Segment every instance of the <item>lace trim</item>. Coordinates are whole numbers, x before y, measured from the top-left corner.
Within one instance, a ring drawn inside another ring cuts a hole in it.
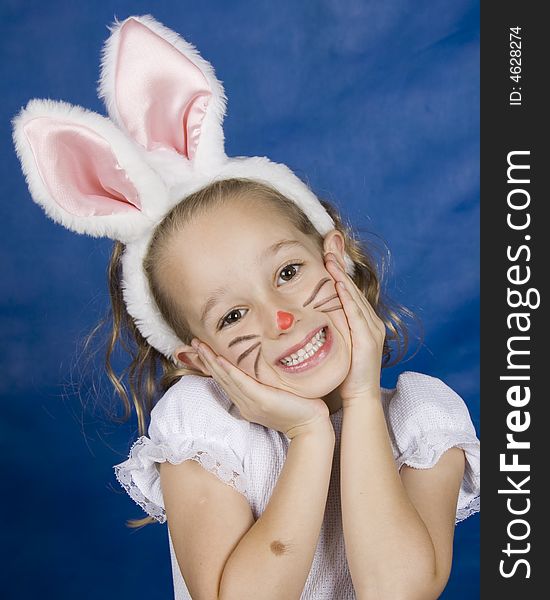
[[[480,511],[480,495],[477,495],[464,507],[457,509],[455,525],[464,520],[475,513]]]
[[[131,447],[128,460],[113,467],[116,479],[134,501],[138,505],[149,515],[160,523],[166,522],[166,515],[164,507],[147,497],[136,482],[132,473],[137,470],[142,471],[150,469],[151,465],[147,466],[137,458],[142,451],[153,442],[143,435],[135,441]],[[169,462],[173,464],[179,464],[187,460],[193,460],[197,462],[206,470],[214,474],[223,482],[246,496],[247,483],[244,474],[231,468],[226,467],[215,457],[205,450],[188,450],[181,455],[166,447],[162,447],[162,456],[153,457],[147,456],[146,458],[154,461],[152,465],[156,471],[155,478],[158,482],[159,472],[157,462]],[[128,464],[138,461],[138,464]],[[158,451],[158,446],[153,448]]]
[[[453,447],[460,447],[465,451],[466,461],[466,466],[458,503],[466,501],[465,505],[457,507],[455,525],[464,520],[473,514],[480,511],[480,477],[479,440],[472,434],[465,432],[456,432],[441,430],[421,434],[413,439],[401,455],[396,458],[398,470],[405,464],[416,469],[427,469],[433,467],[439,460],[443,453]]]

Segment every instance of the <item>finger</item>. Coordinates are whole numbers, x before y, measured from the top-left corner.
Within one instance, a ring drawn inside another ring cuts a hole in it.
[[[330,270],[331,274],[336,277],[337,280],[342,280],[346,281],[350,283],[350,291],[353,287],[360,295],[362,293],[356,285],[352,278],[347,272],[344,267],[337,259],[334,254],[328,253],[325,258],[326,258],[326,264]]]
[[[208,362],[208,365],[216,374],[224,388],[232,397],[238,400],[237,404],[241,410],[241,414],[245,408],[250,406],[251,398],[254,397],[253,386],[260,384],[255,380],[224,357],[215,353],[206,343],[200,343],[198,350]]]
[[[339,291],[340,296],[348,322],[351,334],[352,344],[358,348],[362,347],[366,348],[373,344],[378,348],[382,344],[385,337],[385,329],[383,335],[376,326],[373,320],[370,316],[366,317],[363,311],[365,308],[363,304],[359,305],[348,289],[341,287],[344,282],[338,282],[336,287]]]
[[[359,295],[360,301],[362,305],[367,311],[369,315],[370,321],[377,331],[381,333],[385,338],[386,332],[386,326],[384,322],[378,314],[373,305],[368,299],[365,294],[359,291]]]
[[[376,312],[374,308],[366,297],[364,303],[368,310],[371,316],[371,319],[374,325],[384,338],[386,334],[386,325],[379,315]]]
[[[333,258],[334,254],[330,253],[327,255],[329,259],[326,264],[331,263],[329,267],[331,270],[328,272],[334,272],[338,281],[344,281],[350,293],[358,303],[364,310],[365,318],[369,320],[374,328],[385,335],[385,325],[376,312],[374,308],[370,303],[363,292],[359,289],[351,277],[340,264]]]
[[[369,330],[371,329],[363,311],[356,301],[344,281],[339,281],[335,284],[337,290],[353,337],[358,341],[361,339],[360,334],[361,328],[366,324]]]
[[[364,294],[358,289],[353,281],[334,259],[329,259],[327,262],[327,269],[336,281],[336,282],[340,281],[344,283],[349,293],[360,306],[363,305]],[[365,319],[369,319],[370,317],[366,310],[366,306],[362,311]]]
[[[218,355],[204,342],[200,342],[195,347],[199,355],[211,374],[222,386],[229,394],[234,395],[239,392],[238,386],[235,386],[234,381],[227,369],[217,360]]]
[[[337,289],[343,283],[351,301],[358,307],[363,323],[366,322],[370,337],[375,340],[384,339],[386,334],[385,330],[385,326],[382,321],[378,318],[373,308],[368,301],[365,296],[355,285],[351,278],[347,277],[340,277],[336,285]],[[348,303],[343,310],[350,313],[350,304]],[[336,271],[338,267],[333,268]],[[340,276],[342,274],[340,268]]]
[[[370,322],[374,327],[378,331],[385,335],[386,329],[385,324],[377,313],[374,307],[363,292],[360,289],[358,295],[361,304],[363,308],[367,311]]]
[[[236,388],[238,388],[240,392],[245,393],[247,385],[251,377],[231,362],[221,355],[216,355],[215,360],[227,374],[231,379]]]
[[[199,342],[197,343],[192,343],[196,350],[204,365],[209,371],[212,376],[221,381],[228,380],[227,373],[215,359],[215,354],[205,342]]]

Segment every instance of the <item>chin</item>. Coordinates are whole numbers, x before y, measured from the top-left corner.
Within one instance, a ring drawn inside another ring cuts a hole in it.
[[[340,386],[345,379],[347,374],[347,370],[343,369],[337,372],[323,373],[321,370],[318,374],[310,376],[309,381],[304,381],[301,386],[292,391],[301,397],[314,399],[315,398],[323,398]]]

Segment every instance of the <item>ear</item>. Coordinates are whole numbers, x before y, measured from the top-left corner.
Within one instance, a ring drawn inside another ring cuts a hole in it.
[[[211,374],[209,370],[203,362],[198,353],[191,345],[182,344],[176,348],[173,355],[175,363],[199,371],[206,375],[211,376]]]
[[[103,236],[126,242],[139,236],[165,213],[168,207],[168,195],[165,185],[155,172],[142,160],[135,145],[108,119],[84,108],[60,101],[33,99],[12,119],[14,145],[33,200],[42,207],[49,217],[71,230],[97,237]]]
[[[324,238],[323,247],[324,254],[330,252],[334,254],[339,263],[342,268],[346,269],[344,257],[345,255],[345,241],[341,232],[337,229],[333,229],[326,234]]]
[[[109,117],[125,132],[148,151],[163,149],[173,150],[189,161],[204,156],[210,165],[217,157],[224,157],[222,123],[226,110],[226,99],[222,85],[217,79],[211,65],[201,57],[193,45],[149,15],[127,17],[122,23],[116,20],[110,29],[111,33],[102,50],[101,71],[98,88],[98,96],[104,100]]]

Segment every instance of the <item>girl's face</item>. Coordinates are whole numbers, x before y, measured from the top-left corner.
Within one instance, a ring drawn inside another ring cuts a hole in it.
[[[330,394],[345,378],[351,365],[351,340],[346,318],[335,288],[335,281],[325,268],[322,254],[313,240],[293,227],[267,204],[263,208],[247,202],[244,206],[236,202],[231,206],[216,208],[198,217],[171,240],[161,276],[169,294],[178,302],[195,336],[204,341],[216,352],[262,383],[287,390],[303,397],[316,398]],[[343,257],[343,237],[334,229],[324,238],[324,250]],[[192,346],[182,345],[175,355],[186,356],[186,362],[209,374]],[[314,354],[306,358],[305,353]]]

